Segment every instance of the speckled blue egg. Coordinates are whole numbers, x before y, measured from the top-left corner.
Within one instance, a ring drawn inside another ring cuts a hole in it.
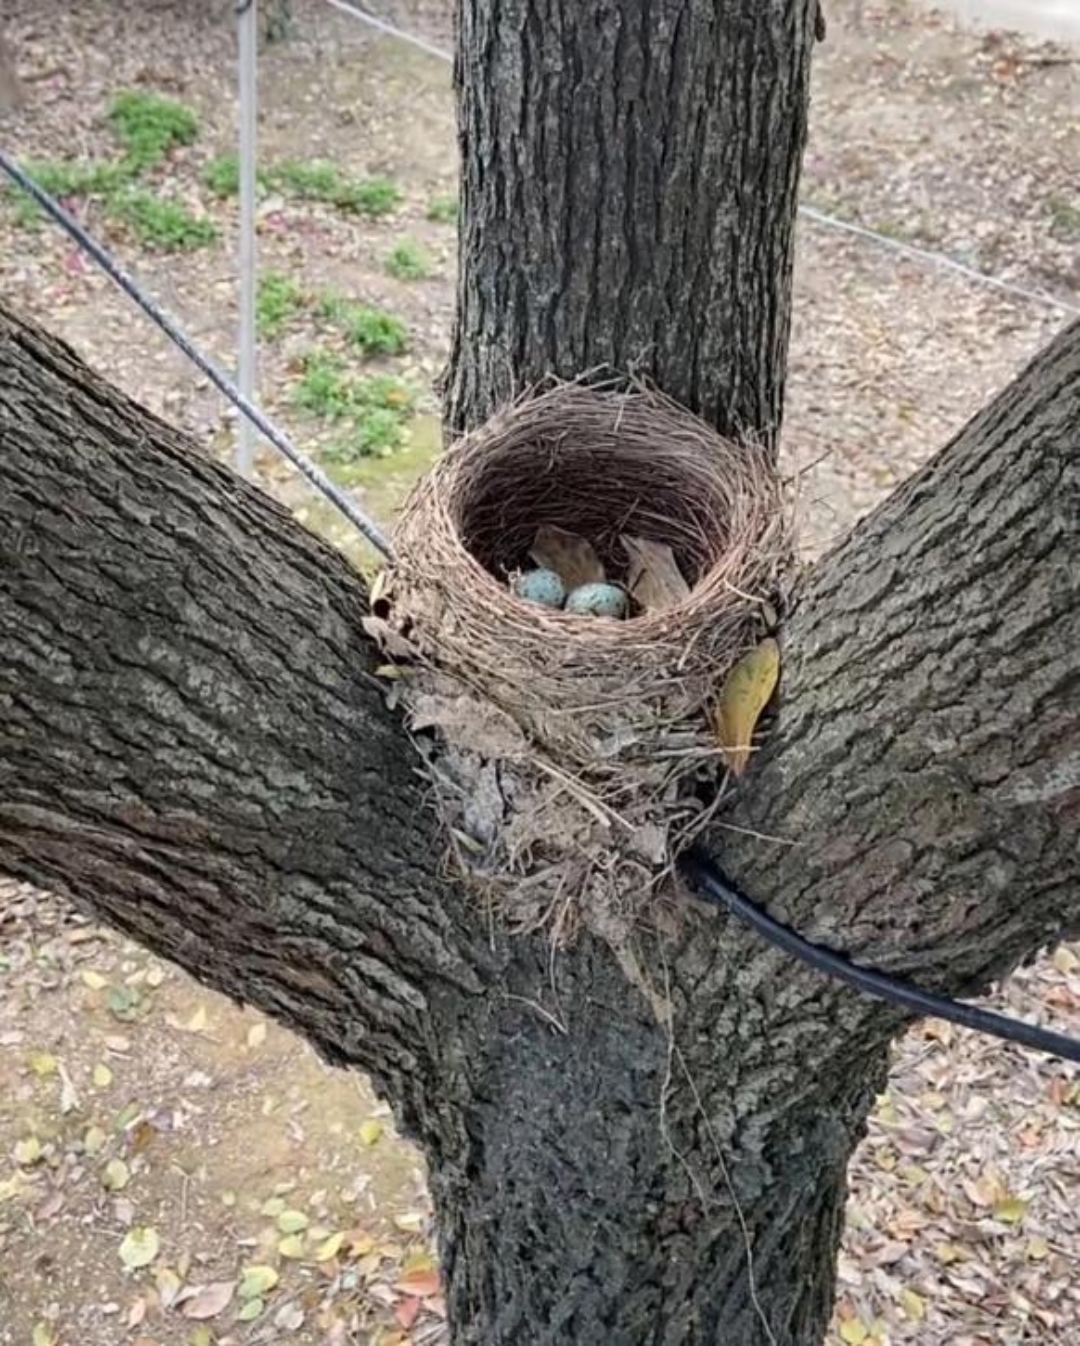
[[[625,591],[616,585],[599,582],[592,582],[580,586],[571,591],[566,600],[565,607],[566,612],[599,617],[618,618],[626,617],[628,601]]]
[[[515,594],[522,599],[548,607],[557,609],[562,607],[566,594],[564,583],[556,572],[546,569],[538,569],[520,574],[514,579],[512,587]]]

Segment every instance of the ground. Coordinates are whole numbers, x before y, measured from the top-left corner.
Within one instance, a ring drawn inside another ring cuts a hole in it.
[[[208,1343],[428,1343],[444,1339],[421,1164],[360,1078],[325,1069],[295,1037],[73,915],[59,900],[0,878],[0,1346],[204,1346]],[[853,7],[834,1],[817,61],[804,201],[831,216],[943,254],[1058,301],[1058,306],[1001,292],[808,218],[802,219],[785,453],[800,475],[805,554],[816,554],[936,448],[1080,306],[1080,54],[1006,34],[967,30],[900,0]],[[268,179],[259,212],[261,267],[282,279],[264,289],[261,402],[383,519],[439,445],[432,383],[445,358],[454,287],[454,140],[448,69],[313,0],[297,0],[296,34],[261,55],[261,155]],[[932,1346],[1062,1346],[1075,1340],[1080,1288],[1070,1270],[1080,1251],[1075,1153],[1080,1131],[1080,1076],[1074,1068],[936,1024],[922,1025],[896,1046],[894,1074],[855,1164],[832,1344],[920,1342]],[[31,161],[128,164],[123,183],[70,201],[214,356],[228,364],[235,349],[235,200],[207,187],[205,173],[233,146],[235,46],[225,4],[7,0],[2,9],[27,101],[2,124],[4,147]],[[112,380],[225,455],[236,428],[216,394],[74,250],[9,199],[0,206],[0,269],[5,297],[48,323]],[[1063,948],[1013,977],[994,1003],[1063,1028],[1080,1023],[1080,956]],[[195,112],[198,126],[134,172],[109,110],[120,90],[173,97]],[[290,472],[263,455],[262,480],[366,566],[373,560]],[[404,351],[362,354],[355,305],[375,306],[406,324]],[[394,17],[448,45],[445,8],[435,0],[411,0]],[[191,214],[147,222],[137,192],[172,198]],[[362,212],[373,178],[397,187],[401,199],[373,218]],[[336,180],[303,172],[318,160],[338,166]]]

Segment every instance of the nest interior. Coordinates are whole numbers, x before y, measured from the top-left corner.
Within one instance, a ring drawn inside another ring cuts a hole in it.
[[[727,671],[775,622],[774,602],[790,550],[779,481],[761,447],[727,441],[687,411],[655,393],[561,385],[507,408],[453,446],[409,497],[395,535],[396,555],[378,624],[397,655],[412,661],[402,692],[416,727],[439,730],[431,761],[439,802],[468,869],[518,925],[533,925],[557,911],[566,932],[580,917],[612,941],[639,917],[674,854],[702,827],[724,778],[710,711]],[[511,576],[527,567],[537,530],[550,524],[589,540],[612,582],[625,582],[629,560],[623,538],[642,538],[669,546],[689,589],[674,605],[617,620],[571,614],[530,604],[510,591]]]

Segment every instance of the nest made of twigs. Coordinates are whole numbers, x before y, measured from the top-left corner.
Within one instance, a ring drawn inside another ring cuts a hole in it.
[[[772,605],[790,548],[779,481],[760,446],[727,441],[689,412],[655,393],[561,385],[509,407],[452,446],[408,498],[395,534],[396,558],[373,625],[391,654],[413,663],[402,692],[417,727],[438,727],[444,746],[432,756],[440,802],[464,859],[517,925],[578,914],[611,936],[612,894],[618,892],[619,928],[640,914],[627,908],[628,863],[644,902],[674,851],[699,829],[715,796],[723,765],[710,712],[726,672],[777,620]],[[624,538],[641,538],[670,547],[690,592],[664,611],[636,611],[626,621],[582,616],[538,606],[514,595],[509,581],[526,566],[538,530],[552,526],[588,540],[614,583],[624,583],[630,559]]]

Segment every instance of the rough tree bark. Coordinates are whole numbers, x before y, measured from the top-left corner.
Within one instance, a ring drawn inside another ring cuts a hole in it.
[[[583,6],[554,0],[462,0],[457,45],[462,212],[457,320],[448,392],[448,420],[455,429],[483,419],[501,402],[550,373],[569,378],[603,367],[645,375],[725,432],[750,432],[772,442],[780,426],[788,336],[796,194],[805,139],[809,68],[817,0],[605,0]]]
[[[552,961],[545,939],[495,937],[441,869],[441,846],[405,736],[383,705],[360,624],[366,596],[348,566],[263,497],[105,384],[55,341],[7,314],[0,325],[0,867],[66,893],[211,983],[290,1022],[335,1062],[370,1069],[429,1158],[455,1341],[488,1346],[601,1342],[621,1346],[816,1346],[828,1323],[847,1162],[883,1073],[900,1017],[795,965],[688,895],[681,934],[640,956],[675,1007],[670,1033],[604,949],[588,940]],[[802,585],[784,635],[783,706],[771,739],[711,843],[752,896],[814,937],[948,991],[972,991],[1060,932],[1080,929],[1075,813],[1080,805],[1080,538],[1080,326],[1070,331]],[[639,330],[662,331],[656,377],[719,423],[770,435],[778,415],[809,8],[797,3],[627,4],[605,71],[666,71],[679,112],[664,121],[657,92],[635,134],[597,138],[614,165],[622,143],[635,173],[610,169],[592,210],[644,168],[643,132],[686,145],[685,122],[702,119],[700,164],[737,165],[753,183],[757,152],[787,164],[783,210],[714,185],[744,233],[655,212],[606,306],[607,274],[568,256],[564,284],[588,301],[589,325],[560,308],[565,344],[529,322],[559,290],[558,244],[501,225],[490,179],[503,182],[500,210],[525,212],[546,159],[583,119],[575,44],[608,31],[580,16],[470,0],[462,27],[483,54],[461,122],[470,157],[469,100],[484,104],[500,145],[518,144],[465,188],[465,259],[499,273],[490,294],[462,295],[454,405],[468,422],[500,386],[476,314],[520,387],[550,368],[571,374],[600,357],[624,367],[641,354]],[[682,100],[683,66],[667,52],[692,32],[697,63],[714,13],[719,63],[775,39],[777,86],[749,79],[757,58],[704,88],[706,110]],[[510,33],[494,15],[516,15],[539,52],[528,97],[506,80]],[[722,246],[692,288],[665,261],[683,230]],[[714,157],[712,105],[738,96],[748,107]],[[629,126],[641,85],[619,76],[610,126]],[[503,99],[531,105],[505,134]],[[691,354],[721,352],[726,373]],[[576,182],[558,208],[576,211]]]

